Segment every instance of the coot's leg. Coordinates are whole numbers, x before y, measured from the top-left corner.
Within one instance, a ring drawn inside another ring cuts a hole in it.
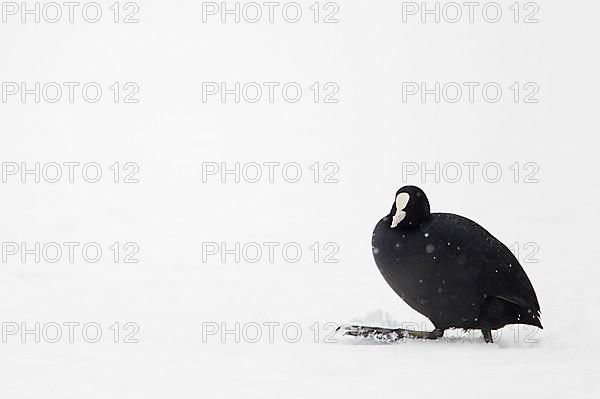
[[[343,332],[343,335],[347,335],[372,338],[388,342],[392,342],[400,340],[404,338],[425,339],[437,339],[443,337],[444,331],[443,329],[436,329],[431,332],[408,330],[400,328],[395,329],[375,327],[350,325],[339,326],[337,330]]]
[[[430,340],[437,339],[443,337],[445,329],[437,329],[437,328],[430,332],[426,331],[421,331],[405,330],[409,337],[411,338],[432,339]]]
[[[493,343],[493,339],[491,330],[489,329],[481,329],[482,332],[486,343]]]

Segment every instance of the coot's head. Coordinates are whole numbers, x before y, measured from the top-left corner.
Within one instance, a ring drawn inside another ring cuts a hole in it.
[[[416,228],[423,222],[429,219],[430,215],[430,208],[428,200],[425,194],[420,188],[413,186],[405,186],[396,192],[395,201],[390,213],[391,223],[391,228]]]

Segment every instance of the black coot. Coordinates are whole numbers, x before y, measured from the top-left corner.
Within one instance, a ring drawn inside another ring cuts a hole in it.
[[[505,245],[476,223],[462,216],[446,213],[431,213],[428,199],[422,190],[414,186],[407,186],[398,190],[390,213],[381,219],[374,229],[372,240],[372,249],[376,264],[386,281],[399,296],[413,308],[430,319],[436,328],[435,338],[443,335],[443,330],[450,328],[481,329],[487,342],[492,342],[491,331],[509,324],[526,324],[542,328],[540,320],[540,308],[533,286],[515,256]]]

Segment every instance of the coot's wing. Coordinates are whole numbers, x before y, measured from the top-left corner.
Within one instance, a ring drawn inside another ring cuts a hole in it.
[[[488,233],[490,237],[490,245],[488,249],[490,253],[489,259],[494,259],[493,263],[488,265],[488,273],[493,271],[490,269],[496,266],[493,272],[498,277],[490,279],[492,283],[488,288],[491,293],[489,294],[513,303],[522,307],[529,312],[539,317],[540,307],[535,291],[527,275],[523,269],[515,255],[500,241]]]
[[[515,304],[539,317],[540,306],[532,284],[516,257],[506,246],[481,226],[473,221],[458,215],[443,214],[456,217],[456,222],[466,227],[469,231],[469,235],[475,245],[473,250],[481,254],[472,253],[468,260],[477,260],[479,270],[477,283],[481,291],[488,296],[493,296]]]

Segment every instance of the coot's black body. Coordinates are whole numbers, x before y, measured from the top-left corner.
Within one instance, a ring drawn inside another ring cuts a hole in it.
[[[390,214],[381,219],[375,228],[372,239],[373,252],[376,264],[386,281],[399,296],[413,308],[429,318],[438,330],[452,328],[494,330],[509,324],[527,324],[542,328],[540,320],[540,308],[533,286],[516,258],[508,248],[478,224],[462,216],[445,213],[430,213],[427,198],[419,188],[407,185],[396,193],[396,200]],[[398,210],[398,204],[404,207]]]

